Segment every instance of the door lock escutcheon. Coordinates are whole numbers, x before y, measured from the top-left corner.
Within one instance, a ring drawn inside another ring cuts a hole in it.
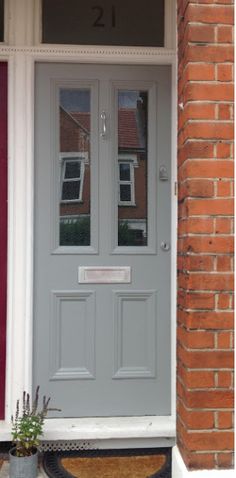
[[[162,181],[168,181],[169,177],[168,179],[168,175],[167,168],[163,165],[161,165],[159,169],[159,180]]]
[[[170,247],[170,243],[168,242],[163,241],[161,244],[161,249],[164,251],[169,251],[171,246]]]

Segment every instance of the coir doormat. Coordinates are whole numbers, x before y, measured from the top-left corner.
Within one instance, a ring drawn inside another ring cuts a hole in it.
[[[117,450],[91,450],[48,452],[44,454],[43,463],[44,469],[50,478],[144,478],[171,478],[171,448],[157,448],[159,449]]]

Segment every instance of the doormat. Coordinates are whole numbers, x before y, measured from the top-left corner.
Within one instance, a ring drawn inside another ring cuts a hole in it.
[[[147,478],[171,478],[171,448],[159,448],[157,449],[145,449],[105,450],[92,450],[70,451],[46,452],[43,458],[43,466],[45,471],[50,478]]]

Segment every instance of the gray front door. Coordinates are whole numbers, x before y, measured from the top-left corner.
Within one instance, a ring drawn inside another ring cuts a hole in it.
[[[36,68],[35,185],[35,241],[34,350],[33,383],[40,385],[42,392],[52,397],[53,403],[62,409],[59,417],[157,415],[170,415],[171,378],[170,373],[170,301],[171,295],[169,246],[171,218],[170,190],[171,164],[171,71],[169,66],[147,66],[38,64]]]

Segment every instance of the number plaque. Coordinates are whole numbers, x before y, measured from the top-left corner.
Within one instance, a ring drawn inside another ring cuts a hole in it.
[[[42,0],[42,43],[86,45],[153,46],[164,47],[164,0],[147,0],[146,2],[142,0]]]

